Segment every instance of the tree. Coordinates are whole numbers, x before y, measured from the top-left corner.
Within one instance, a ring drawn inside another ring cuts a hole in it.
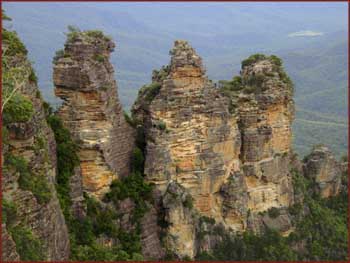
[[[26,61],[13,65],[12,61],[11,56],[8,55],[9,47],[3,44],[3,50],[2,65],[3,69],[2,78],[2,97],[1,114],[4,110],[4,109],[10,100],[26,85],[29,78],[32,72],[30,64]]]

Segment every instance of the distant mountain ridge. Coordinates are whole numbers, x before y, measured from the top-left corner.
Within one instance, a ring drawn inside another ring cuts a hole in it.
[[[51,61],[55,51],[63,45],[67,25],[72,24],[84,29],[102,29],[116,40],[117,45],[116,50],[112,55],[112,62],[116,69],[120,98],[125,109],[129,109],[136,97],[138,90],[150,81],[152,71],[168,63],[167,53],[174,39],[188,39],[198,51],[207,66],[207,75],[214,80],[229,79],[240,71],[240,61],[251,54],[256,53],[276,54],[283,59],[287,72],[295,83],[296,119],[294,126],[295,132],[294,146],[301,155],[308,152],[314,141],[323,142],[331,147],[336,154],[341,155],[347,151],[347,101],[346,36],[346,10],[339,4],[328,4],[327,8],[309,3],[268,4],[238,3],[133,3],[34,3],[5,3],[4,6],[9,16],[14,18],[13,27],[22,38],[28,49],[39,77],[39,84],[45,98],[52,103],[57,102],[53,96],[52,73]],[[290,38],[287,34],[308,29],[324,32],[323,36]]]

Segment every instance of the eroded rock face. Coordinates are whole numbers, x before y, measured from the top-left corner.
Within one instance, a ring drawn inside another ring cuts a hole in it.
[[[223,182],[227,179],[232,169],[238,169],[238,157],[240,145],[240,138],[235,118],[227,110],[228,101],[222,97],[205,76],[201,59],[185,41],[176,41],[172,54],[169,73],[162,82],[159,92],[149,105],[147,118],[144,123],[146,132],[147,148],[146,153],[145,172],[147,180],[154,183],[164,192],[169,182],[173,180],[188,189],[194,200],[194,207],[204,214],[213,215],[222,213],[217,210],[217,195]],[[134,116],[138,114],[138,110],[134,110]]]
[[[71,176],[69,180],[70,193],[70,199],[72,203],[71,208],[72,215],[76,218],[80,219],[80,220],[84,218],[86,216],[87,208],[83,193],[83,179],[81,174],[81,170],[79,166],[78,166],[76,167],[75,167],[73,175]]]
[[[6,224],[2,224],[1,235],[2,246],[2,250],[1,261],[4,262],[4,261],[8,262],[12,261],[12,262],[16,261],[20,261],[20,258],[16,250],[16,245],[11,236],[7,231],[6,226]]]
[[[157,260],[161,259],[165,256],[165,252],[161,244],[159,236],[160,234],[160,228],[158,225],[158,218],[157,211],[154,207],[150,207],[149,211],[145,214],[141,220],[141,234],[142,254],[146,260]]]
[[[319,146],[314,148],[312,152],[305,158],[305,162],[303,167],[304,175],[309,178],[313,180],[316,184],[316,191],[323,197],[329,197],[337,195],[339,193],[341,185],[341,175],[342,171],[341,166],[337,161],[331,152],[327,147]]]
[[[9,133],[7,145],[2,152],[3,156],[9,155],[14,156],[9,158],[23,158],[28,167],[32,179],[41,177],[44,182],[46,182],[48,189],[38,189],[45,192],[49,196],[49,200],[40,203],[31,190],[23,190],[19,182],[20,174],[14,167],[7,164],[3,167],[2,182],[2,190],[3,198],[15,205],[17,215],[15,221],[11,223],[11,227],[22,225],[27,228],[41,241],[46,259],[50,261],[61,261],[68,260],[69,256],[69,238],[65,220],[62,213],[55,189],[56,175],[56,145],[53,133],[46,122],[44,110],[42,105],[43,101],[40,95],[38,88],[34,82],[28,81],[21,89],[19,93],[30,100],[33,106],[34,114],[31,119],[26,122],[16,123],[12,123],[6,126]],[[9,256],[8,260],[15,260],[16,251],[5,251],[8,249],[13,249],[12,239],[5,234],[3,242],[3,257]]]
[[[165,209],[165,221],[169,224],[165,241],[166,247],[167,248],[172,251],[181,258],[185,256],[192,258],[196,255],[196,225],[197,219],[189,203],[187,203],[190,196],[184,187],[175,182],[171,182],[168,187],[163,197],[163,206]]]
[[[53,79],[55,86],[55,95],[65,100],[59,110],[59,114],[65,125],[70,131],[74,139],[78,142],[80,147],[79,156],[81,161],[80,166],[83,182],[84,191],[95,197],[100,198],[108,191],[110,183],[114,179],[128,175],[130,167],[130,158],[134,144],[134,131],[125,120],[118,97],[116,82],[114,78],[114,71],[109,59],[115,45],[111,40],[103,36],[93,36],[87,32],[83,32],[73,39],[69,39],[65,45],[64,56],[58,59],[54,67]]]
[[[294,201],[290,175],[291,125],[294,115],[291,84],[280,66],[268,58],[264,58],[244,66],[241,73],[241,88],[237,89],[232,96],[223,96],[206,77],[201,59],[186,41],[177,41],[170,53],[172,55],[170,65],[153,74],[153,84],[142,89],[132,111],[135,119],[144,126],[146,141],[146,153],[145,172],[147,180],[154,183],[164,194],[171,181],[180,185],[193,197],[193,207],[200,215],[212,217],[219,223],[236,231],[242,231],[248,229],[247,218],[249,213],[259,213],[273,207],[287,207]],[[195,249],[191,240],[193,230],[188,228],[187,239],[173,245],[183,255],[192,255]],[[188,219],[179,207],[168,219],[175,231],[185,231],[180,226],[180,221]],[[189,226],[186,220],[181,223]]]
[[[243,67],[241,74],[244,89],[239,96],[238,104],[238,108],[240,119],[240,129],[242,136],[242,149],[241,154],[242,168],[244,173],[248,194],[248,208],[253,212],[259,212],[264,211],[272,207],[285,207],[290,205],[293,201],[293,194],[291,176],[289,171],[289,167],[292,135],[291,128],[292,121],[294,117],[294,105],[292,97],[292,88],[280,65],[276,65],[272,60],[266,58]]]
[[[146,137],[146,153],[145,170],[146,180],[155,184],[159,190],[164,193],[168,187],[170,181],[177,183],[186,189],[193,199],[193,207],[204,215],[215,217],[219,221],[223,221],[221,187],[227,180],[230,175],[231,171],[239,170],[240,137],[236,117],[230,114],[228,110],[228,99],[220,95],[218,91],[205,75],[205,71],[201,59],[186,41],[176,41],[174,47],[171,51],[171,60],[170,65],[164,68],[153,76],[153,82],[159,84],[158,91],[151,96],[152,90],[148,91],[142,90],[138,99],[133,108],[134,117],[143,123]],[[194,227],[191,233],[184,234],[188,240],[183,242],[179,241],[176,250],[185,255],[193,256],[194,232]],[[168,215],[173,228],[183,231],[182,217],[187,216],[179,210]],[[154,83],[150,89],[157,88]]]

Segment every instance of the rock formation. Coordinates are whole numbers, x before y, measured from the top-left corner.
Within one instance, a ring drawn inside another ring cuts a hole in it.
[[[316,146],[313,150],[305,159],[303,168],[304,172],[304,175],[315,182],[316,186],[315,191],[321,195],[321,197],[328,197],[337,195],[339,193],[341,185],[341,166],[327,147],[323,146]]]
[[[53,76],[55,87],[55,94],[64,101],[59,110],[59,114],[65,125],[70,131],[74,139],[79,143],[80,149],[79,156],[81,161],[80,166],[84,191],[100,199],[107,192],[113,179],[129,175],[130,159],[134,144],[133,130],[125,120],[118,97],[113,67],[109,61],[110,55],[116,45],[99,31],[87,31],[85,32],[72,32],[69,36],[62,55],[56,59]]]
[[[170,65],[154,72],[152,84],[140,90],[139,97],[132,109],[134,118],[144,127],[146,142],[146,154],[145,171],[146,179],[154,184],[167,196],[169,187],[175,183],[181,186],[186,193],[193,199],[193,208],[202,216],[209,216],[238,232],[247,229],[248,214],[256,214],[267,210],[272,207],[286,207],[293,203],[293,193],[289,168],[291,145],[291,125],[294,115],[294,108],[291,83],[281,67],[280,61],[274,57],[262,57],[247,60],[242,69],[242,75],[239,79],[239,87],[235,87],[227,93],[219,91],[206,77],[201,59],[186,41],[176,41],[171,53]],[[168,211],[168,219],[171,224],[169,234],[177,237],[178,245],[174,245],[180,254],[192,256],[194,252],[194,224],[188,216],[192,213],[183,213],[183,207],[172,204]],[[187,224],[193,228],[182,234]]]
[[[68,179],[70,215],[84,226],[84,218],[91,223],[89,231],[106,218],[109,225],[96,233],[89,245],[79,243],[79,249],[103,249],[108,255],[129,247],[129,236],[135,237],[139,246],[127,256],[133,258],[134,254],[141,253],[146,260],[163,259],[168,252],[181,259],[193,258],[200,252],[212,250],[227,234],[251,230],[258,233],[267,227],[286,235],[293,231],[293,220],[288,209],[293,203],[302,204],[304,196],[293,193],[291,170],[312,180],[318,193],[323,197],[337,196],[341,187],[341,173],[345,171],[345,164],[340,165],[326,147],[317,147],[301,163],[291,150],[291,127],[294,116],[293,87],[278,57],[256,54],[243,61],[241,74],[230,81],[221,81],[218,89],[206,76],[201,59],[187,42],[178,40],[170,52],[171,58],[169,65],[153,72],[152,83],[142,88],[132,110],[133,119],[127,121],[119,101],[113,67],[109,61],[110,55],[116,45],[99,31],[70,31],[64,50],[54,58],[54,74],[55,94],[64,101],[57,112],[78,146],[80,163]],[[13,234],[16,226],[26,227],[41,244],[47,260],[60,261],[69,260],[69,235],[56,193],[56,141],[46,122],[43,102],[35,81],[28,79],[19,94],[33,107],[33,113],[27,120],[6,121],[5,126],[7,133],[2,151],[3,168],[2,189],[7,219],[2,224],[3,261],[22,260]],[[82,197],[84,192],[98,199]],[[113,179],[124,179],[111,184]],[[155,185],[145,184],[144,180]]]
[[[160,85],[157,92],[155,84],[147,89],[141,90],[139,100],[134,104],[133,111],[134,117],[143,123],[147,142],[145,168],[146,179],[155,184],[164,194],[169,187],[171,183],[176,183],[184,187],[193,200],[193,207],[204,215],[221,218],[221,207],[222,199],[220,195],[220,188],[230,175],[231,170],[239,170],[238,156],[240,148],[240,137],[236,120],[228,111],[228,100],[220,95],[213,85],[206,77],[201,58],[195,52],[186,41],[176,41],[173,50],[170,65],[154,75],[153,80]],[[175,235],[178,239],[178,243],[181,247],[176,248],[182,253],[193,256],[194,233],[184,235],[180,234],[184,231],[183,213],[172,207],[168,216],[172,226],[171,235]],[[189,221],[188,225],[194,230],[194,226]]]
[[[248,194],[248,208],[252,212],[258,212],[265,211],[271,207],[286,207],[293,203],[293,190],[289,165],[290,161],[291,143],[292,136],[291,127],[292,121],[294,117],[294,109],[292,85],[282,69],[280,61],[274,57],[266,57],[262,56],[254,60],[242,63],[241,79],[243,89],[239,93],[237,101],[238,114],[240,119],[239,123],[242,139],[242,147],[240,157]]]
[[[1,248],[2,253],[1,260],[4,261],[12,261],[12,262],[16,261],[20,261],[20,257],[17,252],[16,249],[16,245],[11,236],[8,232],[5,224],[2,225],[1,233],[2,249]]]
[[[34,74],[24,51],[15,53],[5,54],[3,59],[7,61],[7,66],[3,70],[3,74],[7,74],[4,78],[11,83],[13,76],[20,78],[26,77],[13,97],[13,102],[9,102],[3,113],[3,129],[7,134],[3,133],[2,162],[2,197],[3,211],[8,210],[5,203],[11,204],[12,214],[11,218],[7,215],[6,225],[3,223],[2,244],[3,248],[2,261],[9,261],[19,260],[15,245],[11,236],[16,229],[25,229],[42,244],[42,250],[46,259],[52,261],[61,261],[68,260],[69,254],[69,239],[66,224],[60,207],[55,188],[56,176],[56,145],[53,133],[46,122],[42,98],[35,81]],[[4,40],[7,51],[12,49],[15,41],[21,45],[20,41],[12,32],[14,39],[12,43]],[[28,69],[32,75],[10,75],[20,69],[23,73]],[[22,107],[20,112],[16,107]]]

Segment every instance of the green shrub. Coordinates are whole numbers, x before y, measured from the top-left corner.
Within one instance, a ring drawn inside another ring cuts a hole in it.
[[[242,78],[240,76],[236,76],[230,81],[220,80],[219,82],[219,86],[221,90],[236,91],[238,91],[242,89],[243,88],[242,83]]]
[[[137,147],[136,147],[133,152],[132,160],[131,164],[132,168],[132,171],[135,172],[143,173],[144,165],[144,159],[143,152]]]
[[[84,31],[83,33],[89,37],[101,40],[107,41],[111,41],[112,38],[110,36],[106,36],[101,30],[90,30],[88,31]]]
[[[138,253],[134,253],[130,255],[126,252],[118,248],[114,247],[110,248],[95,243],[90,246],[84,245],[78,246],[73,250],[72,260],[77,261],[94,261],[105,262],[126,261],[142,261],[143,257]]]
[[[94,56],[94,60],[101,63],[105,61],[105,56],[104,56],[101,54],[97,54]]]
[[[3,145],[7,145],[8,143],[9,137],[9,133],[8,129],[4,126],[2,128],[2,143]]]
[[[34,70],[32,68],[29,76],[29,78],[28,76],[29,81],[36,83],[37,83],[38,79],[36,75]]]
[[[161,84],[157,82],[156,82],[144,87],[143,88],[146,95],[145,96],[145,100],[150,103],[150,101],[151,103],[156,96],[157,96],[160,91],[161,87]]]
[[[135,207],[133,213],[133,223],[136,223],[136,225],[140,226],[140,220],[148,210],[147,201],[153,202],[152,195],[152,186],[144,181],[143,177],[140,172],[135,172],[130,175],[120,180],[116,180],[112,182],[110,192],[107,193],[105,197],[106,201],[112,201],[116,203],[121,200],[123,200],[127,198],[131,198],[135,203]]]
[[[267,59],[267,57],[263,54],[258,54],[260,53],[256,54],[250,56],[246,59],[242,61],[242,69],[247,66],[249,66],[259,61]]]
[[[51,115],[53,114],[53,109],[50,105],[50,104],[44,101],[43,100],[43,105],[41,106],[43,106],[46,118],[47,118]]]
[[[293,216],[297,216],[301,214],[303,206],[302,208],[302,205],[300,203],[296,203],[292,205],[293,206],[288,207],[288,212]]]
[[[261,88],[263,83],[265,79],[265,76],[262,74],[258,74],[254,75],[251,75],[246,82],[248,83],[245,83],[249,86],[255,86]]]
[[[15,227],[10,229],[10,233],[16,245],[16,250],[20,256],[21,261],[45,261],[46,259],[43,248],[42,244],[38,237],[34,236],[32,232],[29,228],[22,226],[17,226]]]
[[[268,211],[268,214],[270,218],[277,218],[280,214],[280,213],[279,209],[275,207],[271,207]]]
[[[170,71],[170,67],[168,66],[161,66],[163,67],[159,70],[153,70],[152,75],[152,81],[153,79],[155,83],[156,82],[161,83],[168,75]]]
[[[56,115],[52,115],[52,110],[48,104],[46,111],[48,115],[47,121],[54,133],[55,138],[56,142],[57,166],[58,170],[57,177],[57,191],[61,206],[63,210],[66,217],[68,217],[70,213],[69,211],[71,204],[69,193],[70,192],[69,181],[70,177],[74,174],[74,170],[77,165],[79,165],[78,149],[78,145],[72,140],[69,130],[64,127],[62,122],[60,118]]]
[[[203,223],[201,222],[206,223],[211,225],[214,225],[215,223],[215,219],[211,217],[203,216],[201,216],[199,220],[200,220],[200,224]]]
[[[23,55],[27,55],[27,50],[24,45],[19,38],[16,32],[12,31],[8,31],[7,29],[3,28],[2,31],[2,42],[7,46],[6,55],[10,56]]]
[[[12,21],[12,19],[8,16],[7,15],[5,11],[5,10],[2,9],[2,20],[5,21]]]
[[[277,66],[280,67],[282,66],[282,60],[278,57],[274,55],[271,55],[269,58],[270,61]]]
[[[251,94],[255,92],[256,90],[257,89],[253,86],[246,86],[243,91],[245,92],[243,93],[250,94]]]
[[[158,129],[163,131],[166,130],[166,125],[163,121],[159,121],[157,125],[157,127]]]
[[[127,199],[125,198],[130,198],[135,201],[136,204],[145,205],[144,201],[152,199],[151,191],[152,193],[152,188],[149,184],[145,182],[142,175],[138,172],[130,175],[120,180],[116,180],[112,182],[111,186],[111,190],[106,196],[108,200],[113,200],[117,201]]]
[[[129,114],[125,111],[123,111],[124,117],[127,123],[131,126],[135,128],[136,128],[136,123]]]
[[[36,93],[36,97],[37,99],[41,99],[42,98],[40,90],[37,90]]]
[[[279,74],[280,79],[285,83],[292,87],[293,87],[293,83],[289,76],[282,70],[278,72]]]
[[[71,25],[68,25],[68,33],[66,33],[67,38],[67,42],[70,43],[71,43],[77,40],[78,38],[81,34],[81,32],[79,28]]]
[[[18,93],[17,93],[9,100],[4,109],[3,114],[3,121],[5,125],[11,123],[21,122],[25,122],[29,121],[32,117],[34,113],[34,109],[31,100],[22,95]]]
[[[105,91],[106,91],[110,88],[107,86],[102,86],[101,85],[100,90]]]
[[[8,225],[6,226],[8,227],[10,226],[16,221],[17,217],[17,209],[16,205],[12,202],[9,201],[4,198],[2,200],[2,222]]]
[[[63,58],[65,53],[63,49],[59,49],[61,50],[57,50],[55,53],[55,57],[54,55],[52,62],[53,64],[57,64],[57,63],[61,57],[62,58]]]
[[[14,168],[20,175],[18,181],[20,189],[31,191],[37,200],[39,204],[44,204],[50,201],[51,197],[51,191],[48,184],[47,179],[44,174],[33,174],[30,170],[28,166],[27,161],[22,157],[18,157],[11,154],[7,154],[5,161],[6,166]]]
[[[191,195],[189,194],[185,196],[187,197],[186,198],[184,202],[183,203],[184,207],[191,209],[193,208],[193,199]]]

